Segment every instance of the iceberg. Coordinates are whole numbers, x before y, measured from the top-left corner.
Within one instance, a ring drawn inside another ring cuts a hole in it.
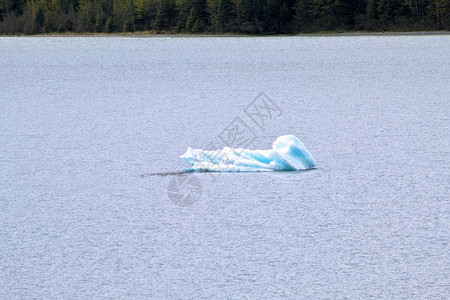
[[[285,135],[277,138],[273,144],[271,150],[253,150],[238,148],[225,147],[221,150],[214,150],[210,151],[199,149],[188,148],[185,154],[179,156],[192,166],[194,171],[234,172],[284,171],[293,171],[315,169],[317,164],[312,155],[298,138],[293,135]]]

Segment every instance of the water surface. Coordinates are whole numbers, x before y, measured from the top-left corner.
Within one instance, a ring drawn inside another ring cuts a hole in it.
[[[153,298],[157,299],[266,298],[445,298],[450,290],[449,134],[450,130],[450,35],[435,36],[279,37],[249,38],[178,38],[90,37],[0,38],[0,298]],[[199,148],[228,136],[236,124],[249,130],[248,149],[268,149],[279,135],[293,134],[300,138],[316,159],[319,168],[306,172],[242,173],[222,174],[180,172],[188,166],[179,157],[188,147]],[[260,127],[244,112],[262,92],[279,108]]]

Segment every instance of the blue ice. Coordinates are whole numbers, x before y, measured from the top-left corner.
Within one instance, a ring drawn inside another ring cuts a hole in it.
[[[293,135],[285,135],[277,138],[273,144],[271,150],[260,150],[238,149],[225,147],[221,150],[214,150],[210,151],[199,149],[193,149],[189,147],[185,154],[180,156],[197,171],[239,172],[274,171],[287,171],[306,170],[315,168],[317,164],[312,155],[298,138]]]

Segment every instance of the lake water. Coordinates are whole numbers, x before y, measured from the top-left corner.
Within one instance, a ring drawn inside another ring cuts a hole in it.
[[[1,37],[0,47],[0,299],[59,298],[250,299],[373,298],[446,298],[450,292],[450,137],[450,35],[425,36],[245,37],[218,38],[152,37]],[[294,134],[307,146],[319,165],[316,170],[300,172],[223,173],[181,173],[188,165],[178,157],[189,147],[205,148],[220,144],[270,150],[273,140],[284,134]]]

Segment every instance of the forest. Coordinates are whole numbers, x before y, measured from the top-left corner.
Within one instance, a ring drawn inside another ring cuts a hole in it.
[[[54,33],[104,33],[127,32],[175,33],[206,33],[285,34],[319,32],[382,31],[450,30],[450,0],[0,0],[0,34],[31,34]]]

